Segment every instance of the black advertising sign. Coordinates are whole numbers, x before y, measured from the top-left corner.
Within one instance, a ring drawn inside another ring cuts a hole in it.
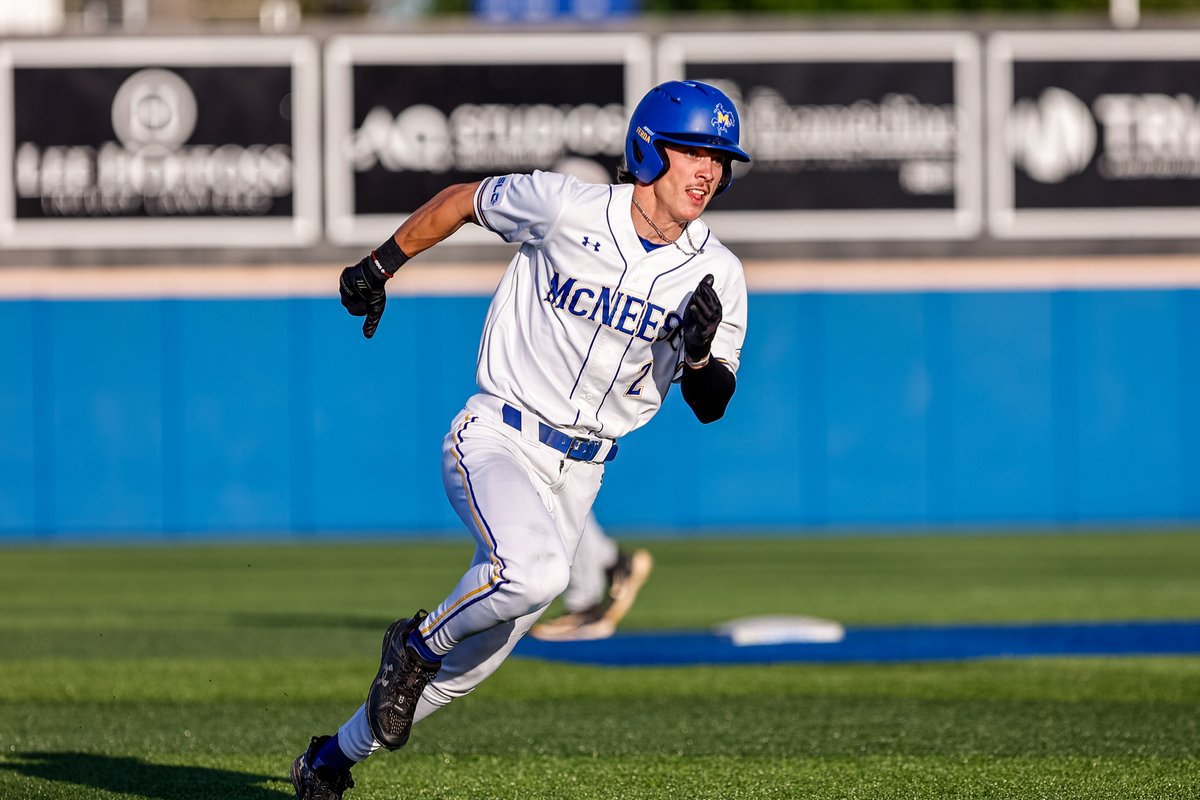
[[[1200,33],[1159,32],[998,34],[989,41],[988,61],[989,187],[989,225],[994,235],[1004,238],[1196,237],[1200,212]]]
[[[597,182],[612,181],[623,150],[629,102],[635,102],[650,86],[650,50],[648,41],[638,36],[616,34],[494,35],[479,36],[348,36],[332,39],[326,50],[326,129],[327,235],[338,244],[373,244],[390,234],[404,217],[450,183],[536,169],[566,172]],[[468,227],[455,235],[455,242],[496,242],[495,235]]]
[[[754,160],[735,167],[735,189],[717,200],[709,214],[722,238],[733,240],[872,239],[949,239],[973,237],[980,229],[982,208],[978,41],[970,34],[783,33],[730,36],[707,34],[665,36],[660,43],[659,61],[661,77],[703,80],[721,86],[737,103],[743,123],[742,144]]]
[[[0,179],[0,242],[7,247],[279,246],[312,244],[320,235],[317,53],[313,43],[300,39],[217,38],[44,40],[0,45],[0,70],[6,73],[4,105],[15,110],[0,132],[4,164]]]
[[[324,48],[324,86],[319,85],[318,43],[303,37],[174,37],[29,39],[0,42],[0,248],[272,247],[309,245],[321,239],[322,159],[324,172],[325,239],[336,245],[376,244],[423,202],[449,183],[538,168],[568,172],[595,181],[612,180],[623,149],[628,112],[655,80],[690,78],[716,83],[738,103],[749,165],[735,164],[735,184],[706,215],[726,241],[964,240],[981,235],[984,221],[983,142],[987,141],[986,221],[989,235],[1004,239],[1195,238],[1200,219],[1200,33],[1181,31],[995,33],[987,38],[986,75],[981,75],[981,42],[974,33],[848,32],[667,34],[656,39],[625,33],[495,33],[475,35],[347,35],[330,37]],[[453,241],[495,243],[494,235],[467,225]]]

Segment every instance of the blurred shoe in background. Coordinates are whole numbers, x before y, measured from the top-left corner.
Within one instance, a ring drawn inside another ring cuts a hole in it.
[[[653,568],[653,558],[647,549],[639,548],[630,553],[619,551],[616,562],[606,569],[607,590],[603,599],[585,610],[565,613],[549,621],[535,625],[529,633],[536,638],[547,641],[579,641],[604,639],[613,635],[619,623],[628,613]]]

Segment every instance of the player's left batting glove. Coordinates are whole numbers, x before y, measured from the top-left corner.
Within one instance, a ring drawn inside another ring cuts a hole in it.
[[[686,361],[690,366],[702,366],[708,361],[712,343],[722,318],[722,304],[713,286],[714,276],[709,274],[700,282],[686,306],[682,323]]]
[[[385,243],[354,265],[343,270],[340,277],[340,294],[342,304],[352,316],[365,316],[362,330],[365,337],[369,339],[375,334],[386,305],[385,283],[408,259],[393,239],[388,239]]]

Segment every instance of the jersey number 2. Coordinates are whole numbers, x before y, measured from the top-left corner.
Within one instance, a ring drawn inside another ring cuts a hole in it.
[[[645,363],[641,368],[625,394],[629,396],[637,397],[641,395],[642,390],[641,386],[643,382],[649,374],[653,365],[652,360]]]

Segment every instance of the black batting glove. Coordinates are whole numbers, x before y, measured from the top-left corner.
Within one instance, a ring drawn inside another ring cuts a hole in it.
[[[682,323],[685,352],[689,363],[704,362],[709,356],[712,342],[722,318],[722,304],[713,286],[714,276],[710,274],[703,278],[692,295],[685,309]]]
[[[386,306],[385,282],[409,259],[392,238],[390,238],[355,265],[344,269],[341,274],[339,287],[342,304],[352,316],[364,316],[363,333],[367,339],[373,338]]]
[[[351,315],[366,317],[363,326],[363,335],[369,339],[374,335],[384,311],[386,300],[384,285],[388,277],[374,262],[372,256],[368,255],[355,265],[344,269],[341,274],[340,283],[341,303]]]

